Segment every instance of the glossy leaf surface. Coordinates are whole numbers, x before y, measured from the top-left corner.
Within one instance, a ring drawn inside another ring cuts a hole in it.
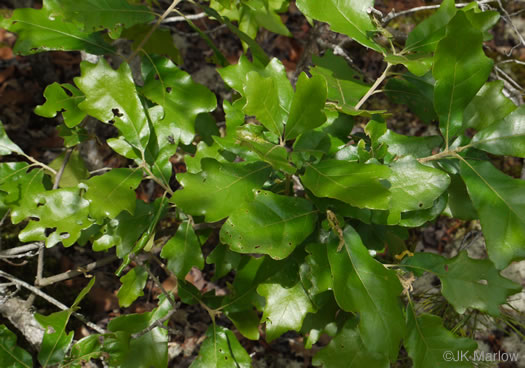
[[[55,117],[58,112],[62,112],[62,116],[67,127],[72,128],[80,124],[87,114],[78,107],[78,106],[85,98],[81,91],[69,84],[60,84],[56,82],[47,86],[44,92],[44,97],[46,98],[46,102],[42,105],[37,106],[35,109],[35,113],[41,116],[49,118]],[[69,95],[66,90],[70,93]]]

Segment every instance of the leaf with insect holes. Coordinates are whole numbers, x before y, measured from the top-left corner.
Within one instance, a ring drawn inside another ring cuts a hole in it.
[[[0,366],[8,368],[29,368],[33,367],[33,362],[30,354],[25,350],[16,345],[17,338],[15,334],[9,330],[3,323],[0,327]]]
[[[210,367],[219,368],[251,368],[251,358],[239,342],[232,331],[224,327],[216,325],[209,327],[206,333],[206,338],[203,342],[197,357],[190,366],[190,368],[206,368]]]
[[[186,145],[191,143],[195,135],[195,118],[201,113],[214,111],[217,103],[215,95],[209,89],[202,85],[195,83],[189,74],[179,68],[168,59],[156,56],[149,58],[143,58],[142,69],[144,80],[144,86],[141,91],[148,99],[163,107],[164,111],[164,117],[159,123],[171,130],[175,142],[180,141]]]
[[[54,15],[61,12],[61,5],[54,0],[44,0],[42,9],[37,9],[27,8],[15,9],[11,17],[0,19],[0,26],[18,35],[17,40],[13,49],[14,53],[25,55],[46,51],[84,51],[88,53],[99,55],[115,53],[113,47],[105,42],[101,33],[94,33],[90,31],[85,31],[77,24],[64,21],[63,17]]]
[[[103,58],[96,64],[85,62],[80,63],[81,76],[74,79],[75,83],[87,98],[79,104],[79,108],[99,120],[106,123],[113,122],[127,142],[142,153],[149,142],[150,133],[145,111],[137,93],[129,65],[124,61],[116,71]]]
[[[373,35],[377,30],[368,12],[369,8],[373,7],[374,1],[372,0],[351,1],[329,0],[322,1],[314,0],[297,0],[297,6],[305,16],[330,24],[332,30],[346,35],[363,45],[383,54],[384,48],[373,40]]]
[[[121,211],[126,211],[133,215],[135,208],[136,195],[135,190],[142,180],[142,172],[137,169],[118,168],[110,171],[99,176],[95,176],[85,182],[88,188],[84,198],[89,201],[89,214],[95,219],[100,220],[106,217],[111,219],[119,215]]]
[[[64,84],[60,84],[56,82],[47,86],[44,92],[44,97],[46,98],[46,102],[42,105],[37,106],[34,111],[38,115],[49,118],[52,118],[56,116],[58,112],[62,112],[63,119],[65,124],[68,128],[72,128],[81,123],[87,114],[77,106],[85,99],[85,97],[82,92],[72,85],[66,83]]]
[[[462,251],[456,257],[449,259],[439,255],[428,253],[418,253],[411,257],[406,258],[404,264],[414,266],[416,270],[423,270],[431,272],[440,278],[442,295],[452,304],[458,313],[463,314],[467,308],[474,308],[494,316],[500,316],[499,306],[505,302],[509,296],[521,291],[521,286],[508,279],[502,277],[491,261],[487,259],[475,259],[469,258],[466,251]],[[411,266],[406,269],[412,270]]]
[[[439,118],[441,130],[444,136],[447,147],[453,137],[459,133],[463,127],[463,113],[465,109],[488,78],[494,62],[483,53],[483,40],[481,32],[472,26],[463,12],[458,12],[447,26],[446,36],[438,43],[434,57],[433,75],[436,81],[434,93],[434,105]]]
[[[178,180],[185,189],[175,192],[171,199],[181,210],[188,214],[205,216],[207,222],[215,222],[227,217],[246,202],[253,199],[253,190],[261,188],[270,173],[270,166],[264,162],[244,163],[220,163],[210,158],[206,158],[201,161],[202,172],[196,174],[186,173],[177,175]],[[235,201],[230,200],[235,197]]]
[[[199,240],[193,229],[192,224],[188,221],[184,221],[179,226],[174,236],[169,239],[167,243],[163,247],[160,256],[168,261],[167,264],[168,269],[176,275],[180,279],[184,279],[185,277],[192,267],[196,267],[200,269],[204,268],[204,260]]]
[[[91,226],[93,222],[89,217],[89,201],[82,197],[80,193],[80,188],[67,188],[43,192],[37,195],[37,207],[31,215],[32,218],[24,229],[20,232],[19,236],[20,240],[25,242],[34,241],[44,241],[47,248],[51,247],[60,242],[66,247],[73,245],[79,238],[82,230],[86,229]]]
[[[257,191],[254,200],[238,206],[237,210],[231,213],[228,219],[221,229],[220,236],[222,242],[229,245],[232,250],[241,253],[258,253],[267,254],[276,259],[282,259],[288,257],[296,247],[313,232],[316,218],[316,212],[311,203],[305,199],[279,195],[266,191]]]

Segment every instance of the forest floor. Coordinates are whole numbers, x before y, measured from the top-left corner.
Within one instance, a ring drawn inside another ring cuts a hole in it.
[[[44,162],[50,162],[63,151],[63,143],[56,130],[58,120],[41,118],[33,113],[34,107],[44,102],[43,92],[46,86],[54,82],[69,83],[79,74],[80,53],[52,52],[23,57],[14,55],[12,49],[16,36],[0,29],[0,117],[10,138],[32,156]],[[383,67],[380,56],[322,27],[313,43],[311,39],[311,27],[292,2],[288,12],[281,16],[294,37],[279,36],[262,30],[257,39],[268,54],[282,60],[290,77],[309,60],[303,56],[307,47],[314,54],[321,54],[329,48],[340,47],[352,61],[354,67],[360,70],[368,79],[373,80],[381,73]],[[105,327],[109,320],[122,314],[145,312],[156,306],[155,297],[162,293],[154,283],[148,284],[142,297],[129,308],[120,308],[116,293],[121,284],[114,274],[119,262],[112,262],[91,272],[98,280],[82,307],[82,312],[89,321]],[[417,249],[454,256],[460,247],[468,249],[472,256],[484,256],[484,246],[478,222],[467,222],[441,217],[422,228],[410,232],[409,242]],[[219,105],[231,95],[213,66],[208,63],[211,54],[208,46],[184,22],[168,24],[185,62],[181,68],[190,73],[195,81],[205,85],[218,95]],[[269,344],[262,340],[254,342],[237,336],[254,361],[254,367],[311,367],[311,358],[319,348],[328,343],[329,339],[324,338],[311,350],[304,349],[303,338],[298,334],[289,332]],[[169,327],[179,332],[170,343],[170,367],[188,367],[197,354],[210,321],[208,313],[199,306],[181,304]],[[502,19],[494,29],[494,39],[488,43],[486,52],[499,62],[513,58],[525,63],[525,46],[512,48],[520,42],[515,31],[525,34],[525,12],[511,18],[516,29]],[[486,351],[521,352],[521,363],[506,363],[500,367],[525,367],[525,342],[506,325],[491,322],[479,331],[478,341]],[[44,276],[49,277],[101,259],[106,256],[92,252],[89,248],[77,246],[66,248],[56,246],[46,252]],[[205,31],[233,64],[242,54],[242,45],[227,29],[212,21],[203,18],[195,21],[196,25]],[[427,135],[437,131],[435,127],[424,124],[408,110],[399,105],[388,122],[389,127],[399,133],[415,135]],[[102,143],[93,147],[92,160],[102,162],[104,167],[124,167],[128,162],[113,151],[102,141],[116,132],[101,125],[96,128]],[[89,280],[81,276],[45,287],[44,291],[68,306]],[[36,256],[20,262],[0,259],[0,268],[32,284],[36,271]],[[406,0],[376,0],[376,8],[386,14],[394,8],[399,11],[426,5],[439,4],[440,1]],[[219,289],[226,287],[210,282],[213,268],[208,265],[201,271],[194,268],[186,278],[200,290]],[[20,245],[17,235],[24,224],[13,225],[6,218],[0,226],[0,250]],[[430,10],[395,19],[390,26],[406,33],[420,20],[429,15]],[[525,178],[523,160],[509,158],[497,163],[501,169],[512,176]],[[508,63],[500,65],[519,86],[525,86],[525,65]],[[0,9],[27,6],[40,7],[39,1],[0,0]],[[525,286],[525,263],[513,265],[507,275]],[[525,1],[503,1],[505,8],[510,15],[525,10]],[[56,310],[44,300],[36,298],[32,310],[47,315]],[[147,201],[155,195],[155,189],[143,184],[137,191],[137,196]],[[164,289],[171,290],[176,283],[159,268],[153,270],[161,277]],[[371,101],[372,107],[382,108],[392,103],[379,93]],[[83,324],[74,319],[75,340],[89,334]],[[525,293],[515,296],[515,306],[525,314]],[[161,233],[166,234],[173,233],[175,225],[165,222]],[[183,12],[187,14],[198,12],[191,4],[182,4]],[[184,171],[184,164],[173,159],[174,172]],[[205,256],[213,249],[214,243],[208,240],[203,250]],[[219,109],[214,115],[218,122],[224,121],[224,113]],[[15,297],[25,299],[29,296],[21,290]],[[12,324],[4,314],[0,319],[0,323]],[[225,318],[219,317],[219,323],[229,325]],[[428,283],[436,289],[435,280],[428,279]],[[30,343],[26,343],[26,348],[31,351]]]

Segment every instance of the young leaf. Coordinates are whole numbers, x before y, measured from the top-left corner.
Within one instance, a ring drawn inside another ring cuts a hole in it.
[[[210,367],[223,368],[251,368],[251,358],[242,346],[238,341],[233,332],[228,329],[221,326],[214,325],[209,327],[206,333],[206,337],[200,349],[199,355],[190,366],[192,368],[206,368]]]
[[[204,268],[204,260],[198,238],[193,229],[192,224],[188,221],[184,221],[179,226],[176,233],[164,246],[160,255],[164,259],[168,259],[167,268],[171,271],[180,279],[184,279],[185,277],[192,267],[196,267],[200,269]]]
[[[87,114],[77,106],[86,98],[79,89],[70,84],[60,84],[56,82],[47,86],[44,92],[44,97],[46,98],[46,102],[42,105],[37,106],[34,111],[38,115],[49,118],[52,118],[56,116],[58,112],[62,112],[65,124],[68,128],[72,128],[80,124]],[[66,90],[70,93],[69,95]]]
[[[293,139],[303,133],[314,129],[323,124],[326,120],[326,116],[323,111],[327,95],[327,88],[325,79],[319,76],[314,76],[310,79],[302,72],[298,79],[296,87],[296,92],[293,99],[288,120],[286,124],[285,135],[285,140]]]
[[[315,308],[310,299],[301,282],[298,282],[291,287],[284,287],[278,283],[263,283],[257,287],[257,292],[266,299],[266,304],[263,312],[262,321],[266,321],[266,340],[270,342],[290,330],[300,331],[306,314],[315,312]]]
[[[382,181],[388,178],[391,173],[391,169],[384,165],[366,164],[353,163],[339,160],[325,160],[315,165],[307,164],[306,173],[300,178],[304,185],[318,197],[326,197],[338,199],[351,205],[359,208],[382,209],[387,209],[389,205],[390,194],[386,186],[383,185]]]
[[[94,33],[81,30],[77,24],[65,22],[63,17],[53,15],[60,12],[61,5],[54,0],[44,0],[42,8],[37,10],[30,8],[16,9],[10,18],[5,18],[0,20],[0,26],[18,35],[17,41],[14,47],[13,52],[25,55],[46,51],[54,50],[65,51],[78,51],[82,50],[88,53],[99,55],[107,53],[113,53],[114,49],[104,41],[101,33]]]
[[[146,269],[140,266],[137,266],[132,269],[124,276],[120,278],[122,285],[117,294],[119,301],[119,305],[122,307],[128,307],[139,297],[143,295],[143,290],[146,284],[148,276]]]
[[[359,368],[363,367],[386,368],[390,368],[390,361],[383,355],[369,351],[363,342],[359,332],[355,327],[356,324],[354,320],[348,320],[332,341],[325,347],[320,350],[313,358],[313,365],[334,368]]]
[[[463,112],[473,98],[486,81],[490,73],[494,62],[484,54],[482,47],[483,41],[481,32],[472,26],[463,12],[458,12],[447,26],[446,36],[438,44],[434,57],[433,75],[436,81],[434,99],[435,109],[439,117],[440,127],[443,133],[447,149],[451,139],[463,128]]]
[[[499,122],[510,113],[516,109],[516,105],[508,98],[502,92],[504,85],[502,81],[496,80],[498,81],[487,82],[479,91],[466,108],[464,112],[464,122],[463,124],[465,128],[472,128],[478,131],[485,129],[491,124]]]
[[[0,120],[0,156],[3,155],[8,155],[12,153],[22,154],[23,152],[21,148],[9,139],[1,122]]]
[[[213,111],[216,107],[216,97],[208,88],[194,82],[189,74],[181,70],[168,59],[155,56],[149,58],[144,58],[142,66],[145,83],[142,91],[146,98],[163,107],[164,111],[164,117],[159,123],[166,126],[166,128],[170,130],[175,142],[180,141],[187,145],[192,142],[195,134],[195,118],[201,113]]]
[[[111,37],[115,39],[119,37],[123,28],[128,28],[136,24],[148,23],[154,20],[154,15],[147,7],[139,5],[131,5],[125,0],[114,0],[110,1],[104,0],[84,0],[80,2],[73,0],[60,0],[61,9],[66,19],[76,21],[83,25],[85,31],[92,32],[107,29]]]
[[[448,362],[444,358],[446,353],[454,357],[467,352],[473,353],[477,345],[475,341],[464,337],[456,337],[450,331],[443,327],[443,322],[440,317],[429,314],[423,314],[417,317],[412,307],[407,307],[407,320],[408,334],[405,341],[405,346],[409,355],[412,359],[414,368],[433,368],[437,365],[441,367],[473,367],[472,362],[466,359]]]
[[[237,210],[232,213],[222,228],[220,234],[221,242],[229,245],[232,250],[241,253],[258,253],[267,254],[276,259],[286,258],[314,229],[316,217],[315,211],[311,203],[301,198],[282,196],[266,191],[256,191],[255,200],[239,206]]]
[[[9,330],[3,323],[0,327],[0,366],[8,368],[8,367],[17,368],[29,368],[33,367],[33,361],[31,355],[25,350],[16,345],[17,338],[15,334]]]
[[[136,197],[135,190],[142,180],[142,171],[135,169],[120,168],[114,169],[102,175],[92,177],[84,183],[88,186],[87,192],[83,197],[89,201],[89,211],[91,217],[100,221],[106,217],[111,219],[119,215],[121,211],[126,211],[133,215],[135,209]]]
[[[146,148],[150,134],[145,112],[137,93],[129,65],[124,61],[116,71],[102,58],[97,65],[86,62],[81,62],[81,77],[75,78],[75,83],[87,98],[79,104],[79,108],[99,120],[106,123],[113,122],[125,139],[130,144],[141,152]]]
[[[383,53],[386,51],[369,36],[376,31],[376,27],[372,21],[367,11],[374,4],[374,0],[365,0],[357,2],[341,2],[337,0],[327,0],[322,2],[315,0],[298,0],[297,6],[305,16],[321,21],[329,23],[333,31],[345,34],[361,44],[374,50]]]
[[[525,181],[512,178],[500,172],[489,162],[478,162],[473,160],[461,163],[461,175],[467,187],[469,195],[479,215],[489,257],[494,263],[497,269],[503,269],[512,261],[525,257],[525,249],[522,244],[525,237]]]
[[[38,206],[30,216],[35,219],[29,221],[28,225],[19,233],[19,239],[24,242],[33,241],[45,241],[47,248],[51,247],[60,242],[66,247],[73,245],[79,238],[82,230],[86,229],[92,225],[92,220],[88,217],[89,211],[89,202],[80,196],[80,189],[78,188],[71,188],[59,189],[40,193],[37,198]]]
[[[442,286],[442,294],[454,307],[458,313],[463,314],[467,308],[474,308],[495,316],[500,315],[499,306],[506,302],[508,296],[521,291],[521,285],[502,277],[491,261],[487,259],[473,259],[468,257],[467,252],[463,251],[453,258],[449,259],[432,253],[419,253],[407,259],[405,264],[415,266],[419,269],[423,269],[432,272],[440,278]]]
[[[507,155],[525,158],[525,106],[521,106],[508,115],[503,121],[491,125],[477,133],[472,140],[471,145],[476,148],[498,155]]]
[[[335,297],[339,306],[346,311],[359,313],[360,318],[359,327],[361,338],[368,351],[384,356],[393,361],[398,355],[400,342],[405,332],[405,325],[399,299],[402,289],[401,285],[395,273],[391,270],[386,269],[383,265],[370,256],[368,250],[363,244],[358,234],[351,226],[347,226],[344,231],[344,247],[341,253],[337,251],[338,246],[336,242],[326,245],[333,279],[333,288]]]
[[[446,26],[456,13],[455,0],[444,0],[437,12],[417,25],[408,36],[405,48],[406,51],[417,52],[433,52],[436,48],[438,42],[445,36],[446,30]]]
[[[269,176],[270,168],[268,164],[261,162],[247,163],[221,163],[209,158],[201,160],[202,172],[195,174],[186,173],[178,175],[178,179],[184,189],[174,193],[170,200],[186,213],[194,215],[204,215],[207,222],[214,222],[225,218],[246,201],[253,199],[253,190],[261,187]],[[233,202],[231,198],[237,198]]]

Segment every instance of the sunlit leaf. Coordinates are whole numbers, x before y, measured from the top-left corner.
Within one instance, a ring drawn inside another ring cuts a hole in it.
[[[85,112],[81,110],[78,106],[85,98],[81,91],[69,84],[60,84],[56,82],[47,86],[44,92],[44,97],[46,98],[46,102],[42,105],[37,106],[35,109],[36,114],[44,117],[51,118],[55,117],[58,112],[62,112],[62,116],[67,127],[72,128],[81,123],[86,116]]]

